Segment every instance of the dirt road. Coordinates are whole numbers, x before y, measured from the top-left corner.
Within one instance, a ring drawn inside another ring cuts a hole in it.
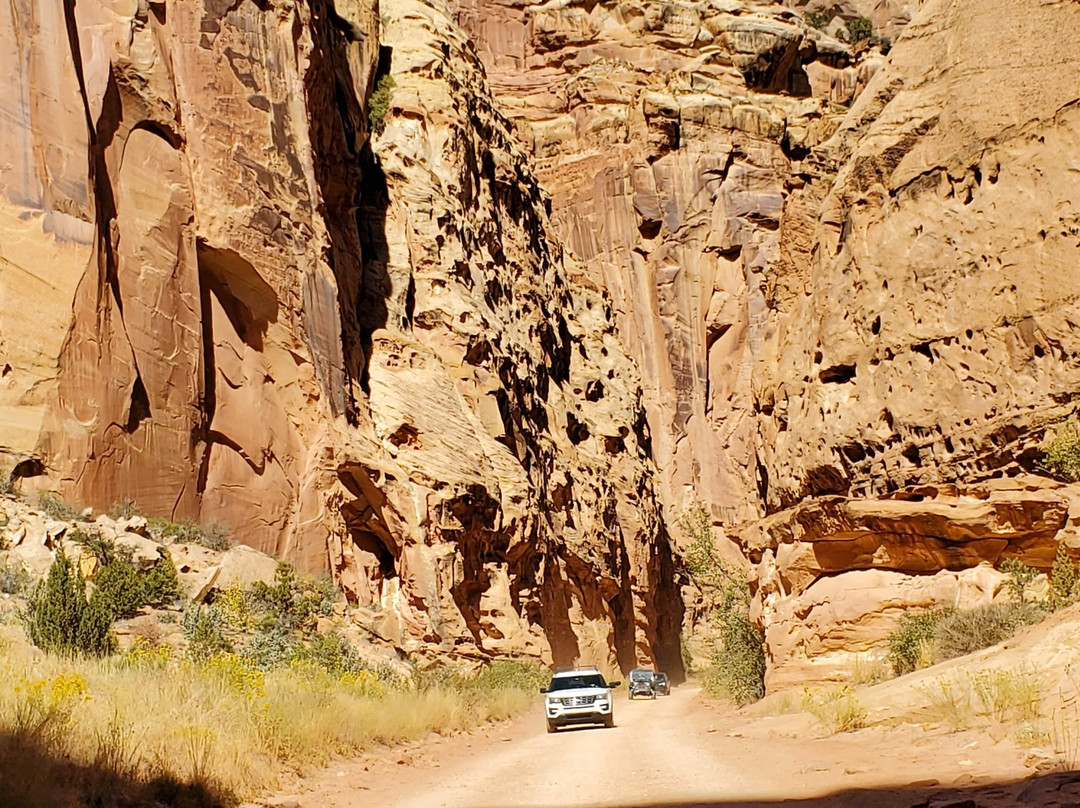
[[[435,737],[407,749],[386,750],[363,759],[340,762],[267,804],[297,808],[666,808],[766,808],[781,803],[807,808],[909,808],[954,804],[992,808],[1000,806],[1078,806],[1076,794],[1061,800],[1058,780],[1028,782],[1015,748],[975,732],[953,733],[910,726],[879,726],[831,737],[821,737],[809,726],[807,716],[783,715],[749,720],[729,709],[703,703],[696,688],[684,686],[654,701],[629,701],[624,691],[615,695],[616,728],[575,728],[547,735],[539,700],[534,711],[513,723],[447,738]],[[1031,799],[1034,787],[1042,788],[1054,798]]]
[[[686,730],[695,706],[692,690],[682,688],[668,697],[630,702],[623,692],[616,697],[616,728],[569,728],[547,735],[539,709],[523,721],[526,736],[502,744],[494,753],[476,757],[439,780],[437,790],[403,788],[401,798],[387,803],[394,808],[539,808],[543,806],[625,806],[627,794],[642,804],[686,803],[703,802],[719,797],[738,798],[761,795],[761,786],[693,742]]]

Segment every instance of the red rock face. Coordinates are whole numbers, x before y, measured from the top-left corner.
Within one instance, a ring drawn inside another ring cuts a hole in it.
[[[544,198],[487,94],[482,77],[448,16],[424,4],[385,4],[383,34],[373,3],[140,2],[123,12],[106,3],[62,3],[18,3],[0,13],[0,51],[4,54],[0,245],[2,260],[0,443],[24,488],[56,484],[73,500],[99,507],[132,498],[150,515],[224,521],[242,541],[313,570],[332,570],[375,631],[409,652],[471,656],[520,652],[563,664],[579,659],[617,667],[654,659],[677,671],[680,613],[670,548],[655,499],[637,373],[615,337],[608,304],[569,265],[549,235]],[[368,100],[378,71],[399,84],[375,150],[369,142]]]

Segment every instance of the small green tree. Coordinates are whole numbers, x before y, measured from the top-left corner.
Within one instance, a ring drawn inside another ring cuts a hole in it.
[[[183,591],[175,565],[168,551],[163,550],[162,555],[142,578],[143,599],[145,605],[160,606],[166,606],[174,603],[183,597]]]
[[[863,17],[859,17],[847,21],[848,41],[852,46],[862,42],[868,42],[873,43],[875,39],[872,22],[867,18]]]
[[[1031,568],[1016,558],[1005,559],[1000,568],[1007,576],[1004,586],[1016,602],[1022,605],[1027,604],[1026,592],[1028,588],[1036,579],[1039,575],[1038,570]]]
[[[188,642],[187,656],[199,662],[205,661],[216,655],[232,651],[232,645],[224,635],[225,621],[219,610],[212,606],[203,606],[196,604],[185,611],[182,623],[183,633]]]
[[[105,656],[113,651],[115,642],[110,631],[111,618],[99,605],[87,601],[85,581],[61,548],[57,552],[46,579],[37,585],[30,596],[22,618],[30,641],[44,651],[69,656],[76,655]]]
[[[1048,471],[1070,482],[1080,481],[1080,422],[1072,415],[1069,419],[1046,431],[1041,447],[1043,464]]]
[[[740,706],[759,700],[765,695],[764,680],[766,669],[763,636],[750,618],[750,593],[744,575],[724,564],[716,549],[710,516],[702,505],[698,504],[684,511],[677,523],[688,540],[682,557],[692,580],[701,589],[705,599],[710,604],[709,619],[719,630],[719,642],[712,654],[712,670],[707,677],[706,686],[711,691],[725,694]]]
[[[385,74],[378,79],[375,90],[369,98],[368,109],[370,130],[374,133],[378,133],[382,131],[385,125],[385,119],[390,109],[390,103],[393,89],[397,85],[394,79],[390,74]]]
[[[143,584],[134,566],[126,561],[118,559],[107,564],[99,570],[94,580],[94,586],[90,598],[90,603],[109,616],[111,621],[133,617],[144,604],[144,591]]]
[[[1059,542],[1049,578],[1050,589],[1048,604],[1051,610],[1056,611],[1071,605],[1080,599],[1080,569],[1072,560],[1067,551],[1063,542]]]
[[[805,20],[808,25],[816,29],[824,31],[828,26],[831,21],[831,16],[825,12],[807,12],[805,15]]]

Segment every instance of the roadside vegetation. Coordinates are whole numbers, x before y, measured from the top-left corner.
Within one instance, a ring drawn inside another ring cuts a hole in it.
[[[1010,602],[988,604],[971,609],[944,609],[906,615],[900,619],[897,629],[889,637],[889,661],[896,675],[901,675],[1003,642],[1022,628],[1040,622],[1047,614],[1068,607],[1080,600],[1080,567],[1071,559],[1064,544],[1059,542],[1054,562],[1048,577],[1048,595],[1038,601],[1029,595],[1030,589],[1039,576],[1038,571],[1013,558],[1002,563],[1002,570],[1008,574],[1005,586],[1011,597]]]
[[[224,651],[201,660],[177,655],[167,646],[137,645],[123,654],[106,659],[49,655],[43,661],[9,646],[0,669],[0,772],[20,772],[33,759],[34,776],[4,792],[19,805],[61,804],[55,788],[72,787],[91,805],[121,804],[128,795],[115,793],[118,781],[152,793],[154,799],[167,805],[229,804],[276,787],[282,775],[327,764],[332,756],[354,754],[375,745],[411,741],[513,716],[533,701],[539,670],[523,663],[497,662],[473,677],[425,674],[410,680],[381,671],[329,667],[320,657],[294,658],[289,664],[264,671],[243,655]],[[61,785],[40,766],[66,767],[73,762],[83,769],[84,781]]]
[[[0,564],[0,588],[9,598],[0,605],[0,786],[7,807],[65,804],[75,794],[87,805],[112,806],[153,803],[180,808],[236,804],[279,786],[281,777],[327,764],[333,756],[354,754],[375,745],[407,742],[511,717],[533,703],[548,674],[532,662],[498,661],[467,672],[378,661],[346,635],[343,597],[332,581],[300,575],[287,564],[279,564],[272,581],[212,592],[207,603],[187,602],[167,545],[170,540],[228,547],[227,532],[152,519],[147,532],[161,543],[156,561],[140,558],[84,520],[70,525],[67,537],[81,552],[57,550],[47,575],[35,584],[23,570]],[[55,514],[83,514],[57,498],[47,498]],[[114,508],[114,519],[128,519],[138,514],[133,502]],[[137,616],[144,622],[123,624],[135,640],[117,641],[118,623]]]
[[[715,547],[710,516],[700,503],[683,513],[678,523],[685,537],[684,563],[692,581],[701,590],[707,611],[706,622],[716,635],[710,655],[709,668],[699,672],[705,692],[714,697],[726,698],[741,706],[757,701],[764,696],[765,657],[763,637],[749,617],[750,595],[744,571],[729,567],[720,558]]]

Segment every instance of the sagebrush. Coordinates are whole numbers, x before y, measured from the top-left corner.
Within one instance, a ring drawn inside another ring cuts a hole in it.
[[[940,610],[904,615],[889,638],[889,660],[896,675],[902,675],[923,667],[977,651],[1004,641],[1012,636],[1021,628],[1038,622],[1046,615],[1041,609],[1029,603],[994,603],[963,610]]]

